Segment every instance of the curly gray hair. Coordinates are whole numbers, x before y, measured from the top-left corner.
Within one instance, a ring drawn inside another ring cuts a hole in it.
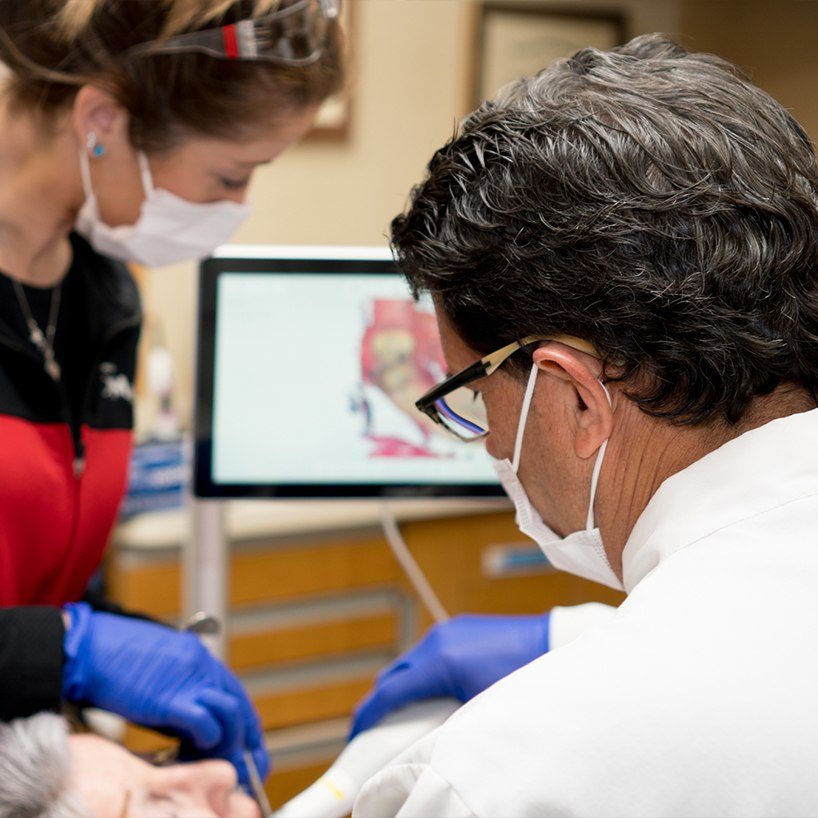
[[[56,714],[42,713],[29,718],[15,720],[7,724],[0,724],[0,818],[90,818],[90,814],[67,789],[70,767],[70,758],[65,721]]]
[[[466,119],[459,132],[431,158],[426,179],[413,190],[409,210],[392,221],[392,248],[416,295],[429,290],[463,339],[478,352],[486,352],[529,334],[565,333],[588,339],[603,354],[607,376],[627,382],[628,396],[649,414],[695,425],[719,418],[737,422],[752,399],[788,382],[818,392],[818,171],[810,139],[789,113],[730,64],[712,55],[690,53],[661,34],[645,35],[609,52],[587,48],[505,88]],[[523,356],[519,355],[511,370],[522,374]]]

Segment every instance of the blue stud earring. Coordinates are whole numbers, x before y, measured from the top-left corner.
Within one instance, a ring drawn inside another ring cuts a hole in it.
[[[105,153],[105,149],[104,145],[98,142],[96,135],[93,131],[90,131],[87,136],[86,145],[88,151],[93,158],[101,158]]]

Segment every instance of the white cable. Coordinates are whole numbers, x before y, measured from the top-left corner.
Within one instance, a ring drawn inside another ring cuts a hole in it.
[[[381,508],[381,521],[385,537],[392,552],[418,596],[435,621],[439,623],[446,621],[451,618],[432,588],[419,566],[410,552],[400,532],[395,515],[388,501],[383,501]]]

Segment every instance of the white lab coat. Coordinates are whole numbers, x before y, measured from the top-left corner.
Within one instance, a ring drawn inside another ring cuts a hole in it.
[[[818,816],[818,410],[778,420],[742,435],[664,482],[638,520],[623,553],[624,579],[629,596],[613,616],[504,679],[456,712],[448,722],[412,747],[366,784],[356,803],[354,817],[419,816],[793,816]]]

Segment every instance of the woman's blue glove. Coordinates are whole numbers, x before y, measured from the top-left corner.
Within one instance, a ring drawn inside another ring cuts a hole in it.
[[[270,769],[269,757],[264,746],[260,720],[244,689],[233,673],[214,657],[194,634],[177,631],[159,624],[95,611],[85,603],[72,603],[63,608],[70,616],[70,624],[64,640],[63,697],[70,701],[85,703],[119,714],[136,723],[176,734],[207,756],[228,759],[237,768],[242,784],[250,783],[242,751],[251,750],[261,777],[266,777]]]
[[[462,615],[432,627],[421,641],[381,671],[373,689],[355,709],[350,737],[375,725],[390,712],[420,699],[439,697],[455,697],[464,703],[498,680],[547,652],[549,647],[549,614],[520,616]]]

